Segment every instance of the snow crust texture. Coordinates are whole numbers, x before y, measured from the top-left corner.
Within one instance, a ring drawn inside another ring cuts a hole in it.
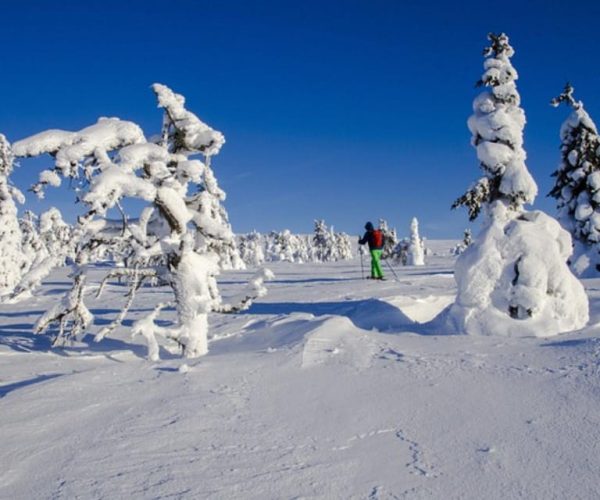
[[[0,498],[209,498],[422,499],[503,500],[510,498],[598,499],[597,460],[600,453],[600,429],[594,416],[600,413],[598,366],[600,343],[596,325],[555,339],[455,336],[429,322],[457,292],[452,275],[454,257],[447,251],[457,242],[429,242],[428,268],[398,267],[400,283],[361,280],[359,260],[299,266],[285,261],[272,264],[279,279],[270,285],[269,296],[257,301],[244,315],[209,316],[208,354],[201,359],[180,359],[175,341],[157,336],[161,360],[148,363],[144,338],[130,336],[130,327],[124,324],[99,344],[88,339],[53,351],[48,338],[30,334],[38,312],[56,303],[57,289],[70,289],[69,268],[56,268],[33,300],[0,307],[0,442]],[[92,334],[112,320],[114,304],[120,302],[125,287],[115,278],[107,282],[103,296],[88,298],[95,317]],[[169,286],[152,287],[143,284],[130,320],[143,320],[157,303],[168,302],[173,295]],[[247,271],[229,271],[218,284],[225,301],[238,292],[236,282],[246,279]],[[600,320],[600,293],[597,278],[584,280],[592,305],[593,325]],[[178,324],[177,310],[167,305],[157,323],[165,329]],[[101,267],[89,272],[90,287],[95,287],[104,279]]]

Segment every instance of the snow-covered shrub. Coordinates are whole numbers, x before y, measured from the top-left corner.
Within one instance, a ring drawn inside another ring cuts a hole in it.
[[[223,134],[211,128],[184,107],[185,99],[162,84],[154,84],[153,88],[160,107],[164,109],[162,133],[156,143],[148,142],[137,124],[113,118],[101,118],[97,123],[78,132],[47,131],[16,143],[14,149],[17,156],[27,157],[50,153],[55,161],[53,173],[60,177],[71,178],[83,193],[81,199],[87,208],[72,231],[72,240],[77,243],[72,289],[60,302],[38,319],[34,329],[39,334],[56,322],[59,330],[54,343],[61,343],[86,330],[93,319],[84,302],[86,287],[86,266],[99,247],[105,247],[109,253],[127,251],[129,268],[112,270],[100,286],[100,294],[108,278],[125,277],[131,281],[126,303],[115,320],[95,335],[99,341],[121,323],[133,301],[136,291],[144,280],[161,280],[171,286],[178,320],[174,328],[157,327],[155,320],[161,309],[169,304],[159,304],[153,313],[134,324],[134,333],[141,333],[148,342],[150,359],[158,358],[156,334],[178,342],[187,358],[207,353],[208,313],[213,312],[232,312],[249,307],[253,299],[266,293],[262,282],[269,277],[269,273],[260,273],[250,282],[248,290],[241,295],[237,304],[222,304],[215,277],[222,267],[235,267],[237,250],[226,214],[221,204],[226,194],[219,188],[210,166],[210,159],[219,152],[225,141]],[[123,213],[121,200],[132,197],[146,203],[138,218],[132,219]],[[34,187],[41,195],[47,185],[55,185],[52,175],[45,173]],[[106,217],[111,209],[119,209],[123,217],[120,231],[115,231],[115,223]],[[204,161],[191,158],[202,154]]]
[[[271,260],[277,261],[296,262],[296,238],[292,235],[290,231],[287,229],[281,232],[272,232],[271,234],[274,240],[272,248]]]
[[[407,251],[407,265],[420,266],[425,265],[425,246],[423,241],[419,235],[418,226],[418,220],[414,217],[411,221],[410,231],[411,230],[409,245]]]
[[[401,238],[396,245],[393,251],[393,259],[395,263],[403,266],[408,265],[409,258],[410,238]]]
[[[32,211],[26,210],[23,215],[19,220],[19,225],[22,235],[21,247],[23,254],[26,258],[27,264],[27,269],[38,266],[40,262],[47,258],[48,254],[48,249],[40,234],[39,219]]]
[[[330,262],[340,260],[347,260],[352,258],[352,244],[349,236],[344,233],[335,233],[333,227],[328,228],[324,220],[315,220],[315,225],[314,234],[312,240],[312,249],[308,249],[312,261],[321,262]]]
[[[240,235],[238,239],[238,247],[241,258],[245,264],[254,267],[262,265],[265,260],[263,237],[260,233],[254,231],[244,235]]]
[[[351,260],[353,257],[352,246],[352,242],[349,235],[343,232],[341,233],[334,233],[335,243],[337,250],[337,256],[338,260]]]
[[[22,202],[24,198],[22,194],[9,183],[9,177],[12,172],[14,157],[9,143],[4,135],[0,134],[0,297],[11,293],[23,274],[28,264],[28,257],[22,253],[22,234],[17,215],[15,200]]]
[[[529,335],[548,336],[583,327],[588,319],[588,300],[582,285],[571,273],[566,263],[571,251],[571,237],[555,220],[540,211],[526,212],[522,205],[532,202],[537,192],[537,187],[524,163],[523,136],[525,117],[515,83],[518,76],[509,59],[514,53],[507,36],[489,34],[491,45],[485,52],[484,75],[479,83],[489,88],[474,99],[474,112],[468,123],[485,176],[454,205],[466,205],[471,219],[475,218],[483,207],[486,216],[480,236],[457,259],[455,274],[458,290],[455,302],[445,313],[451,327],[460,333],[473,334]]]
[[[394,251],[398,243],[398,239],[396,229],[390,229],[386,220],[381,218],[379,221],[379,227],[384,237],[384,246],[382,252],[381,259],[387,259],[394,258]]]
[[[598,152],[600,141],[596,126],[584,108],[583,103],[574,99],[572,86],[567,84],[563,92],[550,103],[555,106],[564,103],[573,109],[563,124],[560,131],[561,147],[561,161],[559,167],[552,175],[556,177],[556,182],[549,195],[556,199],[560,223],[571,233],[575,244],[571,267],[577,274],[589,277],[598,275],[600,270],[600,159]]]
[[[59,253],[62,249],[66,247],[70,250],[66,256],[73,258],[74,246],[72,240],[72,229],[70,225],[63,220],[61,212],[56,207],[52,207],[41,214],[39,218],[39,231],[40,237],[48,253],[53,254]]]
[[[315,225],[313,239],[312,239],[315,252],[315,260],[321,262],[336,261],[337,254],[334,239],[324,220],[315,220]]]

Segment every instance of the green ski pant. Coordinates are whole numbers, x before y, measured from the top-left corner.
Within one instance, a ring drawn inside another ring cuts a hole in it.
[[[371,278],[383,278],[383,273],[380,260],[381,258],[382,250],[370,250],[371,260]]]

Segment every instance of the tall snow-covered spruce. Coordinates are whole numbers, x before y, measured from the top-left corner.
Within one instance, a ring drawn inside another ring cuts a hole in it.
[[[411,230],[410,241],[407,252],[407,265],[420,266],[425,265],[425,246],[419,234],[418,223],[417,217],[413,217],[410,228]]]
[[[584,108],[583,103],[575,100],[573,96],[574,89],[568,82],[562,93],[550,102],[556,107],[563,103],[573,109],[563,124],[560,131],[561,147],[561,161],[559,167],[552,175],[556,177],[556,182],[549,195],[556,199],[559,219],[564,227],[569,230],[574,239],[574,254],[571,260],[571,267],[577,275],[589,277],[596,276],[600,273],[600,158],[599,154],[600,140],[596,126]]]
[[[174,302],[159,303],[152,313],[133,324],[133,333],[144,335],[149,348],[149,358],[157,359],[159,354],[157,334],[179,343],[186,358],[207,353],[208,316],[210,312],[233,312],[249,307],[255,298],[266,293],[263,283],[270,275],[269,271],[259,272],[231,304],[222,303],[215,277],[221,268],[239,267],[236,244],[222,202],[225,197],[210,167],[210,159],[218,153],[225,141],[223,134],[211,128],[185,108],[185,99],[162,84],[154,84],[153,89],[164,112],[162,132],[157,142],[148,142],[137,124],[113,118],[101,118],[97,123],[78,132],[46,131],[13,144],[17,156],[28,157],[49,153],[55,160],[54,169],[44,171],[34,189],[42,194],[47,185],[59,185],[61,176],[74,179],[80,190],[80,198],[89,210],[80,216],[71,233],[76,244],[73,286],[63,299],[38,319],[34,330],[39,334],[54,324],[59,325],[55,343],[60,344],[88,330],[94,318],[85,305],[87,266],[98,254],[99,247],[107,253],[125,255],[129,268],[116,268],[108,273],[98,291],[98,296],[110,278],[128,277],[130,284],[125,304],[114,321],[97,332],[94,338],[98,341],[121,325],[140,285],[146,280],[154,280],[171,286]],[[154,322],[161,310],[172,304],[177,311],[178,323],[172,327],[159,326]],[[132,219],[123,210],[122,199],[133,198],[146,202],[138,217]],[[117,225],[108,218],[108,211],[118,209],[123,221]],[[48,268],[43,263],[37,276]],[[205,162],[192,157],[202,155]]]
[[[17,211],[15,200],[22,201],[23,197],[19,191],[9,184],[9,178],[13,168],[13,154],[9,143],[4,135],[0,134],[0,297],[10,294],[20,279],[27,264],[27,260],[22,251],[22,234],[17,216]]]
[[[475,98],[473,105],[474,113],[467,121],[484,175],[452,207],[466,206],[472,221],[483,209],[485,216],[481,232],[476,239],[458,258],[455,269],[458,291],[455,303],[450,306],[445,315],[451,329],[464,334],[549,336],[583,327],[588,321],[588,300],[582,285],[572,274],[566,263],[571,251],[571,238],[556,220],[539,211],[525,211],[524,204],[533,202],[537,192],[537,187],[525,164],[526,155],[523,146],[523,131],[525,119],[516,85],[517,73],[510,60],[514,53],[505,34],[489,34],[491,45],[485,49],[484,73],[478,84],[487,88]]]

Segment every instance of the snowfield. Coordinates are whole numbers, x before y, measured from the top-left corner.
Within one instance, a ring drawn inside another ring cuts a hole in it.
[[[118,315],[127,287],[111,280],[99,301],[92,296],[106,270],[99,267],[90,275],[89,307],[96,316],[94,326],[81,343],[64,349],[50,349],[50,337],[31,335],[33,322],[70,287],[69,268],[57,269],[29,300],[0,306],[0,499],[138,498],[279,499],[283,498],[372,499],[412,498],[459,499],[592,499],[600,496],[600,279],[583,280],[590,302],[590,323],[582,330],[547,339],[535,338],[452,336],[429,322],[455,298],[453,241],[429,241],[435,253],[423,267],[395,267],[401,282],[395,282],[385,263],[386,283],[361,280],[360,260],[323,264],[274,263],[268,266],[277,274],[267,294],[246,312],[235,315],[210,314],[209,355],[195,359],[183,359],[166,343],[161,346],[161,362],[147,362],[144,338],[130,336],[129,327],[172,293],[166,288],[142,288],[123,327],[100,343],[94,343],[92,335]],[[225,300],[239,292],[255,270],[224,272],[218,281]],[[160,323],[165,326],[177,318],[174,310],[166,310]]]

